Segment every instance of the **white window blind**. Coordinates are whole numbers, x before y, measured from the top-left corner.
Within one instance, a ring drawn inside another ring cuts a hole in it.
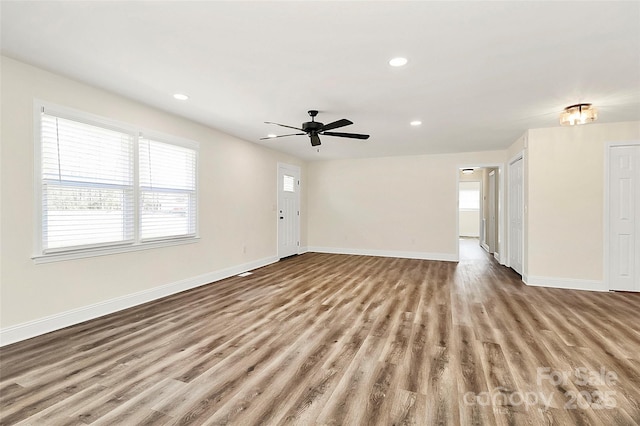
[[[295,192],[295,178],[294,176],[290,176],[285,174],[283,177],[283,191],[288,192]]]
[[[43,113],[41,115],[42,235],[42,253],[63,249],[130,242],[134,240],[134,192],[133,135]]]
[[[198,144],[160,134],[147,138],[136,127],[61,107],[36,103],[39,113],[39,129],[36,139],[39,154],[36,166],[40,180],[36,189],[40,215],[37,227],[39,240],[34,258],[37,263],[184,243],[197,240],[197,178]]]
[[[141,138],[139,144],[140,172],[140,236],[142,240],[148,240],[160,238],[175,237],[196,236],[196,170],[197,154],[194,149],[143,138]]]

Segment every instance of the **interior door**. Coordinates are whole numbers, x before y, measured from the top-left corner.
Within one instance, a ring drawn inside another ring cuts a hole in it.
[[[494,253],[496,250],[496,226],[497,222],[496,217],[496,174],[495,170],[489,173],[489,213],[488,211],[489,219],[487,228],[487,244],[489,248],[489,253]]]
[[[632,145],[630,146],[614,146],[610,148],[609,179],[609,285],[611,290],[628,291],[640,291],[640,145]]]
[[[520,158],[511,163],[509,167],[509,263],[510,267],[522,275],[523,255],[523,229],[524,201],[523,160],[521,156]]]
[[[300,242],[300,169],[295,166],[281,164],[278,167],[278,240],[278,257],[282,258],[298,254]]]

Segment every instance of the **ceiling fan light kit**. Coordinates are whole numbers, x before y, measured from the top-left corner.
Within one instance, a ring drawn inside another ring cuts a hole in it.
[[[321,145],[320,135],[358,139],[368,139],[369,135],[352,133],[336,132],[328,131],[353,124],[350,120],[342,119],[326,124],[320,122],[316,122],[315,118],[318,114],[318,110],[309,110],[308,113],[311,118],[311,121],[303,123],[300,128],[273,122],[264,122],[267,124],[274,124],[283,127],[301,131],[303,133],[296,133],[276,136],[271,134],[269,137],[259,139],[261,140],[292,136],[301,135],[307,135],[310,139],[311,145],[315,147]]]
[[[596,121],[598,116],[596,108],[589,103],[580,103],[582,104],[577,104],[566,107],[560,115],[560,124],[563,126],[572,126],[590,123]]]

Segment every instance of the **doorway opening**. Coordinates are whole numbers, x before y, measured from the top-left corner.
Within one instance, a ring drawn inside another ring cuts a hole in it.
[[[458,168],[458,230],[457,234],[459,259],[464,260],[482,259],[493,255],[500,263],[504,263],[501,258],[500,247],[502,232],[501,222],[503,218],[501,205],[502,201],[502,165],[497,164]]]

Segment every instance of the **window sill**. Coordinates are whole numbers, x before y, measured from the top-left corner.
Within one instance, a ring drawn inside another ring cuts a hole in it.
[[[200,237],[185,238],[141,243],[123,246],[108,247],[87,249],[74,251],[60,252],[42,255],[36,255],[31,257],[35,264],[40,264],[79,259],[93,257],[117,254],[166,247],[180,245],[190,244],[199,242]]]

